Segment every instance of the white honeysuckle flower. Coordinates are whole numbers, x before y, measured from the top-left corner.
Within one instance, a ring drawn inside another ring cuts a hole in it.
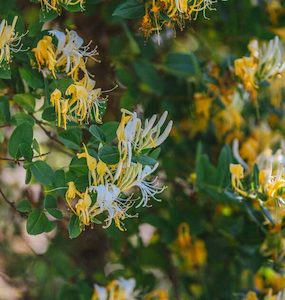
[[[252,41],[249,47],[252,52],[253,56],[258,59],[258,65],[257,76],[262,80],[268,80],[282,73],[285,69],[285,65],[283,57],[283,52],[282,45],[277,35],[274,39],[270,40],[267,44],[265,42],[260,48],[257,41]]]
[[[144,207],[148,206],[148,203],[151,198],[157,200],[155,201],[160,201],[160,199],[156,198],[156,195],[162,193],[166,188],[166,186],[160,187],[157,183],[157,177],[155,178],[151,181],[146,180],[146,178],[154,172],[157,168],[159,164],[157,163],[151,168],[150,166],[146,166],[141,169],[139,173],[138,177],[135,183],[133,184],[136,186],[140,189],[141,193],[141,200],[139,204],[135,207],[144,206]]]
[[[56,48],[57,66],[59,67],[63,67],[66,73],[70,75],[74,74],[76,72],[80,69],[85,73],[88,73],[86,69],[85,62],[86,64],[86,59],[91,58],[95,59],[94,56],[98,55],[97,47],[90,51],[91,40],[86,46],[83,46],[84,40],[78,35],[76,31],[72,30],[66,32],[66,34],[60,31],[56,30],[50,30],[49,33],[53,36],[55,36],[58,42],[57,49]]]
[[[124,292],[125,299],[132,300],[136,300],[139,292],[137,291],[135,291],[136,284],[136,280],[132,278],[128,279],[127,279],[120,277],[118,280],[118,284],[120,287]]]
[[[22,51],[23,44],[21,44],[21,38],[25,35],[21,35],[15,31],[15,27],[17,22],[18,17],[16,16],[15,16],[11,25],[10,24],[9,26],[7,21],[3,19],[0,24],[0,64],[4,63],[3,62],[7,63],[7,64],[11,62],[11,52],[17,53],[18,52]]]
[[[132,196],[128,198],[121,198],[120,195],[121,191],[115,184],[103,185],[102,184],[98,186],[92,186],[89,188],[90,192],[97,192],[97,199],[95,204],[90,210],[91,216],[94,211],[96,215],[105,211],[109,214],[105,220],[106,225],[104,227],[106,228],[110,226],[113,220],[115,220],[117,226],[119,221],[124,218],[135,217],[127,214],[128,209],[133,206],[135,200],[131,200]]]
[[[117,279],[112,281],[105,287],[99,286],[101,285],[94,284],[94,293],[92,299],[101,300],[124,300],[122,299],[129,300],[138,300],[139,293],[140,292],[135,290],[136,286],[136,280],[132,278],[128,279],[126,279],[121,277]]]
[[[95,299],[100,300],[108,300],[108,293],[106,288],[97,284],[94,284],[94,290],[96,294],[97,298]]]
[[[127,158],[127,162],[129,166],[132,158],[133,151],[138,154],[142,152],[145,149],[149,149],[157,147],[161,145],[165,141],[169,134],[172,128],[173,122],[169,121],[164,130],[162,132],[162,128],[166,120],[168,113],[167,111],[163,113],[160,119],[155,123],[158,116],[154,115],[148,120],[147,118],[143,125],[141,120],[137,116],[136,112],[132,113],[122,108],[122,113],[123,113],[121,121],[117,131],[117,135],[119,142],[119,149],[123,158]]]

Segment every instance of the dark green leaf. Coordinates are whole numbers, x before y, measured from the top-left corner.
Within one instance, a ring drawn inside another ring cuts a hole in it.
[[[30,202],[27,200],[21,200],[21,201],[17,203],[16,208],[19,212],[24,213],[28,213],[32,210],[32,206]]]
[[[75,215],[72,215],[71,219],[70,220],[68,228],[69,232],[69,236],[71,239],[75,238],[79,236],[82,230],[81,229],[80,222],[79,218]]]
[[[108,146],[104,146],[99,149],[98,155],[100,159],[101,160],[107,164],[112,165],[118,163],[120,158],[120,154],[117,148],[118,147]]]
[[[96,125],[91,125],[93,126],[90,126],[89,130],[91,134],[95,137],[97,141],[104,143],[106,141],[106,137],[105,137],[104,133],[101,128]]]
[[[27,232],[32,235],[36,235],[44,232],[48,232],[52,230],[55,226],[55,224],[47,219],[47,218],[43,210],[39,209],[33,209],[31,213],[30,213],[28,217],[27,224],[26,229],[27,227]]]
[[[54,173],[52,169],[46,162],[42,161],[38,160],[40,161],[33,162],[30,167],[31,171],[33,175],[36,179],[39,182],[44,185],[50,185],[53,183],[55,176],[54,178]]]
[[[136,0],[128,0],[121,3],[115,10],[113,13],[113,16],[120,17],[126,19],[133,19],[140,18],[144,15],[145,11],[143,3]]]
[[[24,143],[27,145],[31,145],[33,140],[33,130],[31,125],[27,123],[24,123],[15,128],[10,138],[8,146],[8,151],[11,156],[15,158],[19,158],[21,154],[19,150],[20,146],[20,144]]]

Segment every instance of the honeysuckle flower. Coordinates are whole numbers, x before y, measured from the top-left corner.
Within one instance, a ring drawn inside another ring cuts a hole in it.
[[[89,154],[88,150],[85,144],[84,145],[84,152],[77,154],[77,156],[80,160],[80,158],[85,158],[86,160],[87,165],[89,172],[88,176],[89,178],[89,182],[91,182],[91,176],[95,183],[97,182],[97,178],[96,173],[97,162],[96,158],[95,158]]]
[[[75,207],[76,214],[77,214],[81,222],[85,225],[89,225],[91,221],[90,217],[90,213],[89,210],[92,203],[92,201],[87,188],[84,194],[83,192],[80,198],[76,204]]]
[[[38,46],[31,50],[35,53],[34,54],[40,71],[42,69],[45,65],[55,78],[56,76],[56,72],[55,74],[56,68],[56,64],[55,47],[52,42],[52,37],[50,36],[45,36],[39,41],[38,41],[37,45]]]
[[[136,284],[136,282],[134,278],[129,279],[119,278],[119,279],[111,281],[106,287],[103,287],[96,284],[94,286],[94,294],[93,292],[92,300],[138,300],[138,296],[139,292],[135,290]]]
[[[55,111],[57,115],[57,123],[58,127],[61,127],[62,124],[65,130],[67,126],[67,115],[69,106],[68,101],[63,98],[60,90],[56,89],[51,95],[50,97],[51,105],[55,107]]]
[[[71,76],[75,80],[79,80],[79,71],[82,71],[85,75],[89,75],[89,74],[86,68],[86,63],[89,58],[96,60],[94,56],[98,55],[97,47],[90,51],[91,40],[87,45],[84,46],[84,40],[74,30],[68,31],[67,29],[66,33],[56,30],[52,30],[48,32],[53,36],[55,36],[58,42],[55,53],[56,57],[56,64],[57,68],[63,70],[66,74]]]
[[[16,16],[15,16],[11,25],[9,25],[7,21],[3,19],[0,24],[0,66],[3,62],[8,65],[11,61],[12,53],[10,52],[18,53],[16,52],[22,51],[23,44],[21,44],[21,39],[24,35],[21,35],[15,31],[15,27],[17,22],[18,17]]]
[[[180,248],[186,248],[190,246],[191,245],[191,241],[190,228],[188,224],[186,223],[181,223],[178,228],[178,233],[177,242]]]
[[[168,292],[164,289],[159,289],[155,290],[151,292],[144,296],[143,300],[169,300]]]
[[[178,228],[178,234],[177,239],[173,247],[174,252],[183,258],[183,266],[191,270],[196,267],[202,267],[206,264],[207,258],[207,252],[204,241],[197,239],[192,239],[190,233],[190,226],[186,223],[181,223]]]
[[[208,19],[206,15],[207,10],[216,10],[213,6],[218,0],[149,0],[145,2],[145,14],[142,21],[141,26],[141,30],[147,38],[154,31],[158,33],[165,27],[175,27],[176,23],[180,28],[184,27],[185,20],[196,19],[199,13],[202,11],[204,18]]]
[[[163,132],[162,128],[166,120],[168,112],[164,112],[160,119],[156,122],[157,116],[153,115],[150,119],[146,119],[144,125],[142,125],[142,121],[138,118],[136,112],[132,113],[122,108],[122,117],[117,131],[117,135],[119,142],[119,149],[123,158],[128,157],[128,164],[130,164],[132,157],[132,153],[131,148],[137,154],[141,153],[144,149],[151,149],[159,146],[165,141],[169,134],[172,128],[173,122],[169,121]]]
[[[285,168],[284,170],[285,162],[285,157],[280,148],[273,156],[271,149],[266,149],[257,159],[257,164],[260,170],[259,175],[259,180],[261,187],[262,191],[271,199],[277,199],[280,205],[285,205],[285,196],[283,190],[285,186]]]
[[[244,171],[243,167],[239,164],[230,164],[230,170],[232,181],[232,185],[234,189],[242,189],[243,187],[241,181],[244,177]]]
[[[109,184],[107,187],[106,185],[92,186],[90,187],[90,191],[97,193],[97,198],[96,203],[94,209],[97,209],[96,214],[102,213],[102,212],[106,211],[108,215],[105,221],[106,225],[103,227],[105,228],[109,227],[114,219],[116,225],[122,232],[124,229],[122,221],[126,218],[133,217],[127,213],[128,209],[133,206],[134,202],[131,198],[124,198],[120,197],[121,190],[117,186],[113,184]]]
[[[277,36],[272,40],[271,40],[266,44],[259,46],[258,41],[256,40],[251,41],[248,47],[250,52],[250,56],[241,58],[235,61],[235,74],[242,80],[245,90],[251,94],[253,100],[255,101],[257,97],[257,91],[261,82],[264,81],[268,81],[273,79],[280,75],[285,69],[285,64],[283,58],[283,53],[281,44],[279,39]]]
[[[69,117],[71,120],[73,119],[81,124],[82,122],[88,123],[90,119],[94,119],[98,123],[102,123],[100,108],[104,105],[107,100],[107,98],[102,97],[102,92],[100,88],[95,88],[96,82],[89,77],[85,76],[81,81],[71,84],[66,90],[65,94],[70,97],[69,104]]]
[[[48,11],[53,10],[59,13],[60,13],[62,4],[69,5],[75,5],[80,4],[81,9],[82,9],[83,11],[84,7],[85,0],[39,0],[40,3],[43,10],[47,10]]]
[[[79,82],[73,83],[67,88],[65,92],[65,96],[63,96],[60,90],[56,89],[51,95],[50,99],[51,103],[55,108],[57,115],[57,124],[59,128],[63,123],[63,128],[66,129],[67,125],[67,120],[76,122],[82,124],[83,122],[88,124],[91,119],[95,119],[97,123],[102,123],[101,117],[100,110],[107,100],[108,99],[101,96],[102,93],[100,88],[95,88],[95,81],[90,78],[86,76]]]

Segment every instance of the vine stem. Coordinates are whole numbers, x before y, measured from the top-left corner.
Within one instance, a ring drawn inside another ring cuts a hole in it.
[[[27,160],[25,159],[16,159],[4,157],[0,157],[0,160],[7,161],[11,161],[16,163],[20,162],[24,162]],[[51,153],[49,152],[46,153],[34,156],[32,159],[37,158],[39,158],[47,155]]]
[[[26,218],[27,218],[27,214],[22,212],[18,211],[15,205],[15,202],[10,201],[6,196],[1,188],[0,189],[0,194],[5,202],[12,208],[14,212],[18,213],[21,217]]]

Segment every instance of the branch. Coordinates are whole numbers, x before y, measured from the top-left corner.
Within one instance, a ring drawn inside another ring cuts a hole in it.
[[[64,144],[58,140],[54,134],[50,131],[48,130],[43,126],[46,124],[36,118],[33,114],[30,113],[31,117],[33,118],[36,123],[50,139],[56,143],[61,146],[64,146]],[[74,155],[64,149],[57,147],[57,149],[66,154],[70,156]]]
[[[19,212],[16,207],[14,202],[10,201],[6,196],[0,187],[0,194],[5,202],[16,212],[22,216],[20,217],[27,217],[27,214]]]
[[[16,163],[20,162],[24,162],[27,160],[25,159],[16,159],[4,157],[0,157],[0,160],[7,161],[11,161]],[[49,152],[42,154],[34,156],[33,158],[32,156],[32,159],[39,158],[47,155],[51,153]]]

